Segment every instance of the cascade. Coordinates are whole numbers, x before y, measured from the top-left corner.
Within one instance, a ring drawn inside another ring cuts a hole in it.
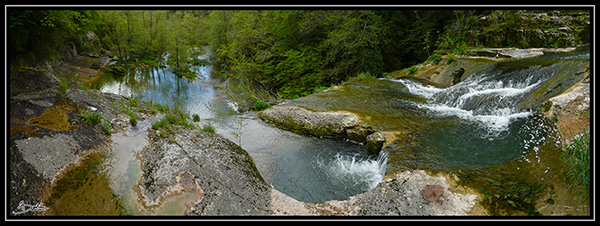
[[[412,94],[427,99],[423,102],[412,102],[411,104],[423,113],[425,117],[433,121],[428,129],[420,133],[415,142],[420,149],[412,161],[419,161],[416,165],[426,167],[446,169],[451,168],[476,168],[492,166],[516,159],[535,149],[555,133],[548,118],[538,111],[521,107],[523,102],[532,95],[547,94],[548,84],[562,78],[572,77],[573,69],[582,67],[578,61],[559,58],[543,57],[493,63],[479,71],[474,73],[462,82],[448,88],[440,88],[423,84],[419,80],[403,78],[395,79],[382,79],[401,83]]]

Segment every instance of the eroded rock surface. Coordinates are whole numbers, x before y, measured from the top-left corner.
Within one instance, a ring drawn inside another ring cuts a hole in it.
[[[357,123],[358,117],[354,114],[347,112],[315,112],[296,106],[279,106],[277,107],[270,108],[262,112],[258,115],[265,121],[273,123],[282,127],[304,133],[320,136],[337,136],[346,134],[346,129],[354,127]]]
[[[176,127],[169,138],[165,139],[150,135],[154,141],[150,146],[139,153],[142,162],[143,175],[139,185],[146,206],[161,205],[161,199],[175,192],[186,192],[185,189],[194,190],[196,183],[203,194],[202,200],[196,200],[197,204],[189,211],[187,215],[264,215],[268,214],[269,187],[258,172],[251,157],[245,151],[235,144],[219,135],[198,130],[181,127]]]

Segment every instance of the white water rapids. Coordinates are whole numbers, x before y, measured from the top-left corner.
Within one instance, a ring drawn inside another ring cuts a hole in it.
[[[465,120],[476,122],[490,130],[490,134],[496,134],[508,130],[510,123],[514,120],[531,116],[532,112],[516,108],[516,103],[527,93],[533,90],[543,84],[542,79],[532,83],[531,76],[521,83],[511,80],[507,82],[491,80],[486,74],[482,73],[483,74],[473,75],[458,85],[446,88],[438,88],[433,86],[427,85],[408,79],[383,79],[402,83],[412,93],[429,99],[427,103],[415,103],[415,105],[430,112],[432,117],[451,117],[455,116]]]

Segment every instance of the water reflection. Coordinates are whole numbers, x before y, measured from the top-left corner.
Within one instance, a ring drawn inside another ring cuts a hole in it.
[[[197,66],[193,68],[198,72],[199,76],[195,79],[191,81],[174,75],[170,67],[160,67],[130,70],[126,75],[119,75],[104,71],[98,80],[92,83],[91,87],[102,91],[103,92],[121,95],[128,97],[137,97],[143,100],[170,106],[179,105],[186,112],[190,114],[197,114],[202,118],[211,118],[216,116],[216,112],[209,107],[215,108],[222,112],[232,111],[227,104],[225,99],[220,98],[214,85],[221,83],[223,79],[217,75],[211,74],[212,66]]]

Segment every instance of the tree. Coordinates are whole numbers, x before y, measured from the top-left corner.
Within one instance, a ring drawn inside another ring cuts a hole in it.
[[[212,19],[211,25],[219,26],[214,28],[213,47],[230,70],[247,79],[253,80],[277,90],[290,97],[296,95],[306,95],[312,93],[315,87],[338,83],[360,73],[366,72],[376,75],[382,75],[383,57],[380,45],[380,37],[383,31],[380,16],[371,11],[302,11],[236,11],[230,16],[225,17],[224,12],[214,12],[208,17]],[[224,38],[220,32],[226,30]],[[222,23],[227,20],[227,24]]]
[[[11,61],[11,66],[22,65],[34,65],[60,55],[65,47],[75,44],[77,37],[93,29],[95,24],[93,22],[97,19],[98,15],[96,11],[82,10],[29,10],[15,9],[11,8],[9,11],[9,28],[8,32],[9,38],[8,50]]]
[[[186,36],[184,27],[182,26],[184,14],[179,11],[169,16],[169,21],[168,19],[169,27],[168,33],[169,35],[169,46],[168,50],[169,54],[169,60],[174,61],[174,73],[181,75],[187,74],[189,70],[189,65],[187,65],[188,53],[190,47],[185,37]]]

